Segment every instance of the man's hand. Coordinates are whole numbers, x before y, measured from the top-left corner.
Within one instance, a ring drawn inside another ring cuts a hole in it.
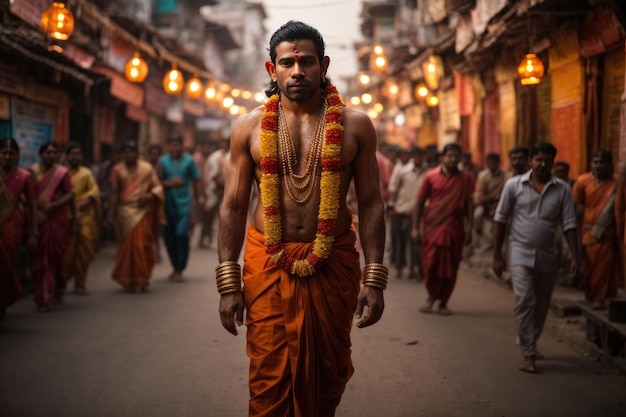
[[[82,225],[82,223],[79,217],[77,215],[72,221],[72,231],[77,234],[80,233]]]
[[[361,320],[356,323],[357,327],[362,328],[372,325],[379,321],[382,316],[384,308],[384,303],[383,290],[369,286],[363,286],[359,294],[357,303],[356,316],[358,320],[363,316]],[[367,311],[364,315],[364,309],[367,305]]]
[[[242,326],[243,324],[244,302],[241,290],[236,292],[221,295],[219,307],[219,313],[223,327],[229,332],[234,335],[238,335],[237,326]]]
[[[470,229],[470,231],[465,233],[464,245],[467,246],[471,245],[472,243],[472,232]]]
[[[50,214],[55,210],[56,210],[57,206],[56,206],[55,202],[45,202],[42,207],[44,213],[49,215]]]
[[[177,188],[181,187],[185,185],[185,182],[180,177],[176,177],[169,181],[168,182],[169,187],[173,188]]]
[[[570,266],[569,276],[572,282],[576,282],[580,278],[578,276],[580,268],[579,265],[578,260],[573,258],[571,261]]]
[[[411,231],[411,239],[417,244],[421,243],[421,233],[419,229],[420,228],[413,228]]]
[[[496,256],[498,255],[494,256],[493,265],[493,270],[496,275],[498,278],[502,278],[502,274],[504,269],[504,264],[505,266],[504,259],[500,256]]]

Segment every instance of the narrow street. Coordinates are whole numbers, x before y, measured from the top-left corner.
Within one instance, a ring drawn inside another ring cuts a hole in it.
[[[155,268],[150,294],[126,294],[109,278],[114,254],[112,245],[100,251],[87,283],[92,295],[83,297],[67,294],[65,304],[44,315],[37,312],[29,296],[10,308],[0,327],[0,416],[5,417],[119,417],[134,416],[239,417],[247,414],[247,359],[245,353],[245,327],[237,338],[225,332],[219,322],[213,271],[217,261],[215,250],[193,250],[186,283],[169,283],[167,261]],[[418,314],[417,308],[425,298],[424,286],[404,280],[392,281],[386,293],[386,312],[381,322],[372,328],[353,330],[353,357],[356,370],[337,412],[337,417],[498,416],[604,416],[626,416],[626,377],[607,364],[582,355],[548,329],[541,340],[541,350],[548,359],[539,363],[540,374],[530,375],[516,370],[520,355],[514,343],[513,296],[507,287],[482,278],[476,269],[463,267],[450,306],[457,313],[451,317]]]

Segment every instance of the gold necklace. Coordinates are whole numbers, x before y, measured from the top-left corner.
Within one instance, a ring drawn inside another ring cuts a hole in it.
[[[325,131],[325,123],[327,104],[325,100],[322,109],[316,129],[313,142],[308,146],[304,161],[305,168],[301,175],[295,172],[295,168],[298,164],[297,152],[289,134],[288,127],[279,101],[278,108],[278,130],[279,156],[283,173],[285,188],[290,199],[298,204],[302,204],[309,200],[318,181],[321,170],[321,160],[322,148]],[[304,192],[304,197],[297,196]]]

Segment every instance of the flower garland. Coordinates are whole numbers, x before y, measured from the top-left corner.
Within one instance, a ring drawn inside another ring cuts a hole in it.
[[[280,209],[280,187],[278,145],[278,111],[279,97],[276,93],[266,101],[262,117],[260,138],[261,168],[260,192],[263,209],[263,222],[266,251],[275,263],[287,272],[301,277],[310,276],[329,257],[334,240],[334,232],[339,211],[341,152],[343,141],[343,102],[335,87],[329,84],[323,91],[328,104],[325,121],[325,133],[322,148],[322,170],[320,184],[321,193],[316,235],[312,249],[304,259],[296,259],[284,250],[282,243],[282,227]]]

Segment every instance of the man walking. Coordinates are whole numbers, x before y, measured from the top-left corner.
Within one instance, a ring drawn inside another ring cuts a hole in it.
[[[205,199],[203,205],[203,213],[202,234],[206,239],[206,245],[203,247],[209,248],[213,240],[213,228],[224,194],[225,170],[227,157],[229,153],[229,141],[226,139],[221,139],[216,150],[212,152],[208,158],[203,170]]]
[[[486,168],[481,171],[478,175],[474,197],[475,211],[476,215],[475,222],[480,222],[483,227],[479,230],[487,239],[488,244],[487,249],[490,249],[493,242],[493,218],[495,214],[496,208],[507,177],[504,172],[500,169],[500,156],[495,153],[489,153],[486,157]]]
[[[411,239],[411,234],[413,215],[418,193],[426,170],[423,165],[424,151],[420,148],[415,148],[410,151],[409,155],[411,159],[405,163],[405,168],[400,171],[389,186],[390,196],[387,208],[392,230],[391,236],[392,242],[392,264],[396,270],[396,278],[401,278],[403,269],[408,265],[409,269],[408,279],[417,279],[420,265],[419,245]],[[410,257],[407,263],[407,253]],[[405,158],[401,153],[400,159]]]
[[[350,334],[355,312],[358,318],[357,327],[373,325],[382,317],[383,293],[389,273],[382,263],[384,244],[384,209],[377,172],[375,129],[365,114],[345,107],[337,91],[325,75],[331,60],[324,53],[324,40],[317,30],[303,23],[290,21],[272,35],[269,48],[271,61],[265,63],[271,82],[265,106],[240,117],[233,128],[224,199],[220,211],[219,264],[216,270],[222,325],[235,335],[246,308],[247,350],[250,361],[249,385],[250,389],[249,416],[329,417],[334,415],[352,371]],[[358,201],[360,237],[366,264],[362,275],[351,214],[346,203],[347,190],[353,177]],[[259,184],[259,202],[255,209],[253,224],[248,228],[243,269],[243,293],[241,269],[237,261],[246,233],[249,198],[253,181]]]
[[[453,313],[447,306],[455,285],[464,245],[470,245],[472,240],[473,220],[473,204],[472,197],[475,186],[474,176],[470,171],[457,169],[463,150],[456,142],[444,146],[441,157],[441,167],[429,171],[425,174],[423,182],[417,198],[411,236],[418,243],[422,242],[422,274],[428,294],[427,303],[418,309],[423,313],[431,313],[435,302],[439,299],[438,312],[443,315],[449,315]]]
[[[165,192],[165,204],[166,224],[163,229],[163,236],[166,248],[173,270],[169,278],[175,282],[184,282],[182,273],[186,268],[189,256],[190,245],[189,226],[192,210],[191,189],[193,185],[194,200],[198,205],[198,197],[204,192],[200,188],[199,173],[191,155],[183,152],[183,140],[181,135],[175,135],[168,138],[169,153],[161,157],[159,161],[161,179]]]
[[[89,264],[93,261],[98,233],[98,225],[101,218],[100,193],[94,177],[91,171],[83,165],[83,155],[79,143],[69,143],[66,148],[67,161],[69,168],[69,174],[74,192],[77,221],[72,231],[69,247],[65,257],[65,262],[68,280],[74,278],[74,293],[80,295],[87,295],[86,281]]]
[[[574,184],[573,191],[574,201],[577,205],[577,212],[582,219],[581,241],[585,257],[583,264],[583,283],[586,299],[592,302],[592,309],[603,309],[606,297],[614,297],[617,293],[618,283],[622,282],[622,264],[615,219],[615,200],[618,184],[618,177],[614,174],[612,153],[601,149],[594,151],[591,155],[591,172],[580,175]]]
[[[575,209],[570,187],[564,182],[553,177],[551,173],[557,151],[553,145],[548,143],[536,143],[530,151],[531,169],[525,173],[512,178],[506,183],[495,213],[494,255],[493,268],[496,275],[501,278],[504,264],[502,251],[506,227],[509,223],[509,254],[512,285],[515,295],[515,314],[517,326],[517,341],[520,346],[524,359],[519,369],[525,372],[536,373],[535,360],[542,358],[537,349],[537,341],[541,335],[549,308],[552,291],[555,285],[558,253],[554,237],[558,225],[561,225],[573,256],[569,275],[574,276],[579,268]]]

